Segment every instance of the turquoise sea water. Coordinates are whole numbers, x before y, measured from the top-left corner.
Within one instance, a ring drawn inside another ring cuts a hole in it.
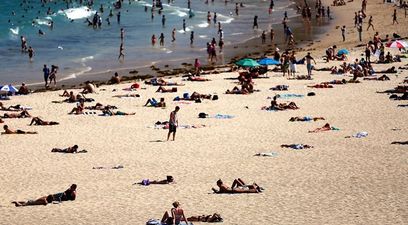
[[[259,36],[262,30],[268,30],[273,26],[280,26],[284,11],[288,12],[289,17],[297,16],[291,6],[293,2],[285,0],[275,0],[275,7],[272,16],[268,14],[269,1],[253,0],[242,1],[245,7],[239,8],[239,16],[235,16],[235,0],[226,4],[224,0],[209,1],[207,5],[204,0],[192,0],[191,7],[195,16],[190,19],[186,0],[175,0],[172,4],[164,0],[162,15],[166,15],[166,25],[162,28],[162,20],[156,7],[154,20],[151,16],[152,1],[124,1],[121,9],[114,9],[112,0],[94,0],[94,5],[89,9],[85,4],[80,5],[78,1],[53,0],[43,6],[40,0],[2,0],[0,6],[0,84],[27,82],[31,83],[42,82],[42,64],[52,65],[58,65],[60,69],[58,79],[74,79],[79,76],[84,76],[88,73],[95,73],[121,67],[128,68],[135,68],[145,66],[157,62],[185,59],[190,62],[195,57],[205,55],[206,42],[210,42],[214,36],[218,42],[217,26],[213,21],[207,23],[207,12],[210,11],[212,16],[216,12],[218,21],[222,23],[225,45],[241,42],[255,36]],[[20,51],[20,35],[25,36],[29,45],[35,49],[34,62],[29,62],[28,55]],[[120,28],[125,28],[125,36],[124,43],[126,56],[124,62],[117,61],[120,43]],[[91,20],[96,11],[103,19],[102,28],[93,28],[85,23],[86,17]],[[163,32],[165,36],[165,47],[151,46],[151,37],[153,33],[157,37]],[[259,16],[259,29],[254,31],[252,27],[254,14]],[[193,47],[189,45],[190,31],[195,31],[195,39]],[[175,42],[171,43],[171,33],[174,27],[177,31]],[[183,33],[182,24],[182,19],[186,20],[187,32]],[[117,23],[116,15],[121,12],[121,23]],[[104,9],[103,14],[98,10],[102,4]],[[49,25],[52,20],[55,26],[51,29]],[[106,18],[110,19],[111,26],[107,24]],[[39,30],[43,31],[45,35],[38,35]],[[109,17],[111,8],[114,15]],[[52,12],[47,15],[48,7]],[[145,13],[145,5],[149,9]]]

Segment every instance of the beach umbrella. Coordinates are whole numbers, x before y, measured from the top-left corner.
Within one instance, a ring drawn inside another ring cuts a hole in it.
[[[346,49],[340,49],[337,54],[339,56],[345,54],[343,55],[348,55],[349,53],[350,52]]]
[[[253,67],[260,66],[260,64],[254,60],[249,58],[246,58],[242,59],[235,63],[237,65],[244,67]]]
[[[274,59],[270,58],[264,58],[259,60],[258,59],[258,63],[262,65],[279,65],[280,63],[280,62]]]
[[[399,49],[406,48],[408,47],[408,43],[404,41],[398,40],[396,41],[394,41],[386,44],[387,47],[392,48],[397,48]]]
[[[7,92],[11,92],[13,93],[18,92],[18,89],[11,85],[3,85],[5,86],[1,86],[0,91]]]

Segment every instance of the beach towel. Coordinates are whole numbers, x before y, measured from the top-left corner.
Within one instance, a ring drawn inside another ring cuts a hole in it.
[[[346,138],[354,137],[355,138],[363,138],[368,136],[368,132],[362,131],[363,132],[359,132],[351,136],[346,136]]]
[[[111,167],[107,167],[101,166],[91,168],[93,169],[122,169],[125,167],[122,165],[118,165],[116,166]]]
[[[396,107],[408,107],[408,104],[402,105],[404,104],[401,104]]]
[[[278,153],[274,152],[259,152],[261,153],[257,153],[253,156],[271,157],[275,157],[278,156]]]
[[[215,114],[217,115],[209,116],[208,118],[223,119],[231,119],[235,117],[236,116],[224,114]]]
[[[304,96],[305,95],[297,94],[293,94],[287,93],[289,94],[279,94],[278,93],[277,98],[285,99],[296,98],[303,98]],[[267,98],[270,99],[270,97]]]
[[[292,144],[288,145],[284,145],[286,146],[283,145],[280,147],[291,148],[295,150],[300,150],[309,148],[313,148],[313,146],[306,145],[302,144]]]

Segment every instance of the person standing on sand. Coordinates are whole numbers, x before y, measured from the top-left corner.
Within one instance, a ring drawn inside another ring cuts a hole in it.
[[[44,64],[43,70],[45,85],[45,87],[48,87],[48,81],[50,73],[50,71],[46,64]]]
[[[173,110],[170,114],[169,125],[169,131],[167,137],[167,141],[169,141],[170,135],[173,134],[173,141],[175,140],[176,128],[177,130],[178,123],[177,112],[179,111],[180,107],[178,106],[176,106],[174,112]]]
[[[198,76],[199,76],[199,75],[201,64],[198,58],[196,58],[194,63],[195,71],[195,75]]]
[[[266,33],[264,30],[261,35],[262,44],[265,44],[266,40]]]
[[[373,19],[371,15],[368,22],[368,25],[367,32],[371,26],[372,27],[374,31],[375,29],[373,25]]]
[[[311,55],[309,51],[306,56],[304,58],[306,61],[306,65],[307,69],[308,77],[311,77],[312,73],[311,70],[312,72],[312,59],[315,64],[316,64],[316,61],[315,60]]]
[[[397,20],[397,11],[398,10],[394,9],[394,12],[392,16],[393,18],[393,24],[394,26],[395,22],[398,24],[399,24]]]
[[[121,13],[119,12],[118,11],[117,18],[117,23],[120,24]]]
[[[361,43],[362,39],[362,25],[360,24],[357,25],[357,29],[359,36],[359,40]]]
[[[272,44],[274,42],[274,38],[275,32],[274,34],[274,29],[271,29],[270,34],[270,39]]]
[[[344,24],[343,27],[342,26],[341,31],[343,42],[345,42],[345,39],[346,27]]]

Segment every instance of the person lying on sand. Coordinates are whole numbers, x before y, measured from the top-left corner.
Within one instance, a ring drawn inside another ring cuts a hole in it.
[[[399,100],[408,100],[408,92],[404,93],[403,95],[399,96],[395,94],[393,94],[389,97],[390,99]]]
[[[388,90],[381,92],[377,92],[380,93],[403,93],[408,92],[408,86],[398,86],[393,89],[389,90]]]
[[[238,193],[258,193],[262,192],[262,189],[255,183],[251,185],[246,185],[244,181],[242,179],[238,178],[239,179],[235,179],[231,187],[229,187],[223,183],[223,182],[220,178],[216,183],[219,188],[219,190],[217,190],[214,188],[212,188],[213,191],[218,194],[223,193],[227,193],[231,194]]]
[[[362,79],[364,80],[370,80],[385,81],[390,80],[390,78],[386,75],[385,74],[379,77],[366,77]]]
[[[286,78],[289,80],[312,80],[311,76],[304,75],[301,75],[297,76],[293,78]]]
[[[310,86],[310,85],[306,87],[315,88],[333,88],[333,86],[329,84],[325,84],[323,83],[321,84],[317,84]]]
[[[330,85],[328,86],[333,85],[338,85],[345,84],[348,82],[344,79],[340,80],[334,80],[326,82],[322,82],[319,84],[324,85]]]
[[[289,87],[288,85],[277,85],[274,87],[270,88],[270,90],[279,91],[287,91]]]
[[[5,125],[3,126],[4,132],[0,133],[3,135],[4,134],[38,134],[37,132],[33,132],[18,130],[14,131],[14,130],[9,129],[8,125]]]
[[[5,111],[22,111],[26,109],[26,108],[21,106],[20,104],[16,105],[8,106],[10,107],[5,107],[1,101],[0,104],[0,110]]]
[[[58,148],[54,148],[50,151],[52,152],[59,153],[85,153],[88,151],[84,150],[78,151],[78,145],[74,145],[74,146],[63,149]]]
[[[321,117],[291,117],[289,120],[291,122],[300,121],[304,122],[302,121],[312,121],[325,120],[325,118]]]
[[[243,86],[242,89],[239,89],[236,85],[230,92],[229,88],[226,92],[226,94],[244,94],[242,95],[248,94],[250,93],[248,89],[249,88],[247,88]]]
[[[112,105],[108,105],[104,106],[104,105],[100,103],[97,103],[93,106],[86,106],[85,109],[92,110],[98,110],[113,109],[117,109],[117,107]]]
[[[380,71],[376,71],[376,73],[397,73],[398,72],[395,67],[396,66],[392,66],[392,67],[385,70]]]
[[[102,111],[104,117],[105,116],[121,116],[134,115],[137,113],[127,113],[120,111],[113,112],[112,110],[106,109]]]
[[[26,110],[21,111],[23,112],[17,113],[4,113],[3,117],[1,118],[28,118],[32,116],[28,113],[28,111]]]
[[[171,209],[171,214],[170,214],[166,211],[163,216],[161,222],[163,224],[181,224],[179,223],[183,221],[187,224],[189,224],[187,217],[184,215],[184,211],[183,210],[180,206],[180,202],[176,201],[172,204],[174,208]]]
[[[277,100],[277,96],[274,96],[269,107],[264,107],[261,109],[266,110],[288,110],[286,109],[294,110],[299,109],[295,102],[283,103],[278,104],[276,98]]]
[[[156,91],[156,92],[169,93],[177,92],[177,87],[169,88],[170,89],[163,88],[161,85]]]
[[[208,94],[201,94],[197,92],[193,92],[190,97],[189,99],[191,100],[206,99],[211,99],[212,95]]]
[[[390,144],[393,144],[404,145],[408,145],[408,141],[395,141]]]
[[[144,185],[142,186],[147,186],[151,184],[172,184],[174,183],[174,179],[173,176],[167,176],[166,179],[162,180],[156,180],[150,181],[149,179],[145,179],[140,182],[134,184]]]
[[[212,81],[209,79],[198,76],[190,76],[186,79],[189,81],[197,81],[201,82],[208,81]]]
[[[313,133],[325,131],[335,130],[339,130],[337,128],[333,127],[328,123],[326,123],[323,127],[319,128],[314,129],[316,130],[309,131],[309,133]]]
[[[46,204],[51,203],[54,201],[62,202],[63,201],[74,201],[76,198],[76,191],[77,185],[72,183],[71,187],[64,192],[46,196],[41,197],[35,200],[21,201],[13,201],[12,203],[17,207],[29,206],[42,205],[48,205]]]
[[[212,223],[219,222],[223,222],[223,218],[219,215],[221,214],[214,213],[213,215],[206,215],[196,216],[192,216],[188,218],[187,219],[191,222],[205,222]]]
[[[288,144],[282,144],[281,147],[284,148],[300,149],[304,149],[313,148],[313,146],[301,144],[292,144],[286,145]]]
[[[149,104],[153,107],[166,107],[166,104],[164,100],[165,100],[164,98],[160,98],[160,99],[159,103],[155,98],[151,98],[150,100],[149,98],[144,106],[148,106]]]
[[[111,97],[124,98],[128,98],[128,97],[132,98],[136,97],[140,97],[140,95],[139,94],[135,94],[127,93],[129,94],[115,95]]]
[[[43,126],[50,125],[59,125],[59,122],[51,121],[45,121],[41,119],[38,117],[33,117],[31,122],[30,125],[30,126],[34,124],[35,125]]]
[[[160,78],[153,78],[151,79],[149,80],[151,81],[145,81],[145,84],[156,86],[184,86],[184,84],[178,83],[177,82],[165,81],[164,79]]]

